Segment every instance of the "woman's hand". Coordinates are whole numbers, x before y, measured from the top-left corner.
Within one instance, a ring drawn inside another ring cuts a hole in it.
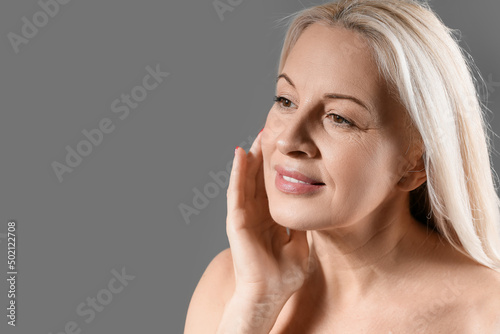
[[[308,268],[308,257],[309,251],[305,231],[290,230],[289,236],[286,228],[276,223],[271,216],[264,181],[263,160],[261,146],[261,139],[266,130],[262,130],[254,141],[248,154],[241,148],[236,148],[227,194],[227,212],[226,228],[235,270],[235,294],[259,302],[273,302],[277,304],[283,304],[296,291],[303,285]]]

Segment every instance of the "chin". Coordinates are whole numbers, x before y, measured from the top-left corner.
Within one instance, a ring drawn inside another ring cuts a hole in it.
[[[295,230],[303,231],[310,230],[314,230],[320,228],[320,220],[315,214],[313,208],[308,208],[305,206],[299,207],[299,208],[281,204],[279,205],[272,205],[271,202],[269,207],[271,216],[275,222],[282,226]]]

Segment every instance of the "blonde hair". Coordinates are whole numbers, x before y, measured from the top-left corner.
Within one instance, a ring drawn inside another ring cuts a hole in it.
[[[423,155],[427,179],[424,184],[410,193],[411,213],[428,226],[432,227],[459,251],[481,264],[500,272],[499,200],[496,190],[497,181],[490,162],[490,147],[489,129],[483,114],[487,109],[481,100],[477,83],[485,84],[473,62],[465,51],[459,46],[455,31],[446,27],[432,10],[427,3],[408,0],[342,0],[304,9],[283,19],[293,18],[286,33],[280,60],[279,73],[281,73],[288,55],[301,34],[307,27],[314,23],[338,26],[355,31],[371,49],[379,69],[391,90],[404,106],[424,148]],[[356,52],[356,46],[350,48],[349,52]],[[474,71],[478,73],[479,79],[475,81]]]

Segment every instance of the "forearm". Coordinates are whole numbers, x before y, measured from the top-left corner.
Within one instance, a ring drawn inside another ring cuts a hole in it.
[[[274,325],[278,316],[286,302],[286,298],[278,295],[269,295],[258,298],[254,296],[248,297],[238,295],[234,295],[226,305],[221,321],[217,330],[216,334],[268,334]]]

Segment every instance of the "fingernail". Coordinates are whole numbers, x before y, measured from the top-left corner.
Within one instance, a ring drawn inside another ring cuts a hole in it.
[[[235,155],[237,151],[239,147],[239,146],[236,146],[235,151]]]

